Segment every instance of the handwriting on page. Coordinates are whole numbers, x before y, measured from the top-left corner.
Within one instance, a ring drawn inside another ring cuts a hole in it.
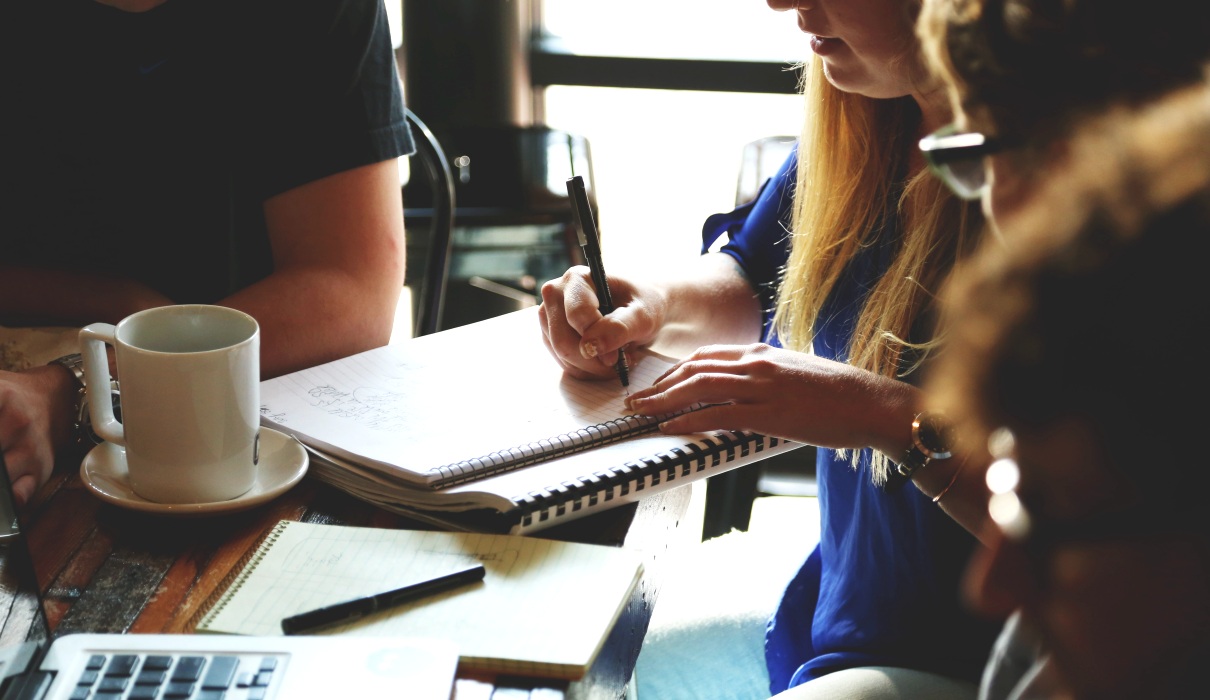
[[[352,383],[341,387],[328,383],[301,389],[310,404],[336,417],[354,422],[369,429],[386,431],[399,429],[419,411],[429,412],[434,404],[448,404],[452,408],[460,407],[445,400],[452,394],[446,393],[430,396],[430,400],[418,401],[414,391],[404,391],[382,386],[382,377],[368,367],[365,375],[347,377],[355,382],[359,380],[365,384]],[[565,407],[551,406],[545,401],[528,402],[534,394],[532,386],[517,385],[511,401],[512,410],[528,408],[531,416],[546,412],[563,415],[569,410],[577,416],[574,425],[579,426],[602,422],[625,415],[623,390],[607,382],[575,379],[562,376],[556,378],[566,402]],[[632,382],[640,387],[650,385],[667,367],[654,362],[638,364],[631,372]],[[393,387],[412,383],[410,377],[393,375]]]
[[[567,377],[543,349],[531,345],[506,343],[488,352],[459,343],[415,343],[396,348],[384,348],[265,382],[262,389],[262,414],[284,429],[293,429],[331,444],[355,444],[362,456],[419,473],[430,473],[444,465],[478,457],[624,417],[624,391],[616,381],[579,380]],[[631,372],[632,387],[649,386],[672,362],[656,354],[636,357]],[[447,441],[434,440],[433,435],[450,435]]]
[[[406,411],[401,409],[406,399],[403,394],[373,387],[363,387],[354,389],[350,392],[342,391],[331,385],[316,386],[307,393],[315,405],[325,410],[332,416],[355,421],[372,430],[395,430],[402,427],[401,423],[406,417]]]

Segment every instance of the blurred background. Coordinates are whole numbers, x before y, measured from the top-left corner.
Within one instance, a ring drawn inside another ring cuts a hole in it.
[[[565,184],[571,175],[584,175],[597,222],[606,266],[611,273],[657,271],[697,257],[704,218],[748,200],[785,159],[800,129],[799,62],[809,58],[806,37],[797,29],[795,13],[775,13],[761,0],[388,0],[407,104],[437,138],[449,164],[452,187],[434,187],[411,158],[404,198],[409,245],[409,286],[414,298],[441,301],[437,312],[428,301],[401,303],[400,310],[415,309],[423,329],[427,318],[439,318],[437,329],[453,327],[537,304],[540,285],[581,261]],[[815,491],[812,456],[801,450],[709,479],[702,508],[704,539],[749,526],[755,502],[779,503],[756,495],[812,495]],[[427,246],[437,231],[449,231],[448,274],[425,277],[444,281],[444,291],[435,292],[416,278],[445,246]],[[433,194],[453,190],[453,221],[440,226],[442,206]],[[801,518],[802,506],[794,505],[786,510]]]
[[[578,260],[564,183],[573,173],[585,176],[596,212],[606,264],[612,272],[662,266],[699,254],[701,222],[710,214],[730,209],[779,165],[802,122],[796,63],[809,53],[792,13],[775,13],[759,0],[610,0],[387,0],[407,104],[429,126],[450,160],[456,188],[453,244],[442,326],[450,327],[532,303],[538,286]],[[409,210],[409,235],[422,247],[427,197],[423,183],[410,184],[404,195]]]

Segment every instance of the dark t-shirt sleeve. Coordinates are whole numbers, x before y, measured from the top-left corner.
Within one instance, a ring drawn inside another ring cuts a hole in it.
[[[250,81],[250,101],[258,106],[258,115],[249,132],[250,147],[255,154],[252,190],[265,198],[338,172],[412,153],[415,147],[404,118],[402,98],[386,14],[381,0],[346,0],[323,3],[283,2],[272,24],[264,28],[269,40],[259,44],[263,79]]]
[[[372,163],[394,160],[413,151],[382,0],[171,0],[147,12],[124,12],[89,0],[17,3],[0,25],[0,82],[7,99],[0,115],[0,243],[10,264],[69,270],[96,270],[142,282],[178,303],[212,303],[269,275],[274,267],[263,204],[266,199],[315,180]]]

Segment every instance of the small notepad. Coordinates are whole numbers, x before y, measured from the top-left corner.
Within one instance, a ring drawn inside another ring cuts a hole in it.
[[[387,529],[282,521],[268,535],[200,619],[197,632],[257,635],[281,635],[281,618],[348,599],[392,589],[478,561],[488,570],[483,582],[448,591],[327,630],[323,634],[447,637],[458,644],[461,667],[477,670],[578,680],[590,668],[644,570],[639,555],[619,548],[518,536]]]

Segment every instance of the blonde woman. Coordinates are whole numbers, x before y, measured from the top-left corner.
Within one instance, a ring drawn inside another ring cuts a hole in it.
[[[926,172],[916,141],[949,121],[947,98],[924,70],[912,28],[920,3],[909,0],[766,0],[774,10],[793,10],[815,56],[804,73],[808,115],[798,151],[752,205],[708,221],[705,239],[726,230],[729,242],[679,274],[658,280],[610,279],[616,311],[602,319],[587,268],[577,267],[544,286],[541,319],[547,346],[569,374],[612,378],[616,350],[657,344],[687,357],[653,386],[632,395],[633,410],[656,415],[703,402],[713,406],[669,421],[662,428],[671,434],[713,429],[749,429],[819,446],[816,465],[822,519],[822,540],[794,577],[772,618],[765,646],[770,692],[795,687],[796,697],[971,697],[994,632],[993,625],[970,617],[959,604],[958,577],[976,540],[933,502],[955,473],[939,443],[915,444],[913,433],[940,427],[936,416],[921,416],[920,376],[932,345],[933,293],[981,228],[978,210],[957,200]],[[717,687],[685,688],[685,697],[719,697]]]

